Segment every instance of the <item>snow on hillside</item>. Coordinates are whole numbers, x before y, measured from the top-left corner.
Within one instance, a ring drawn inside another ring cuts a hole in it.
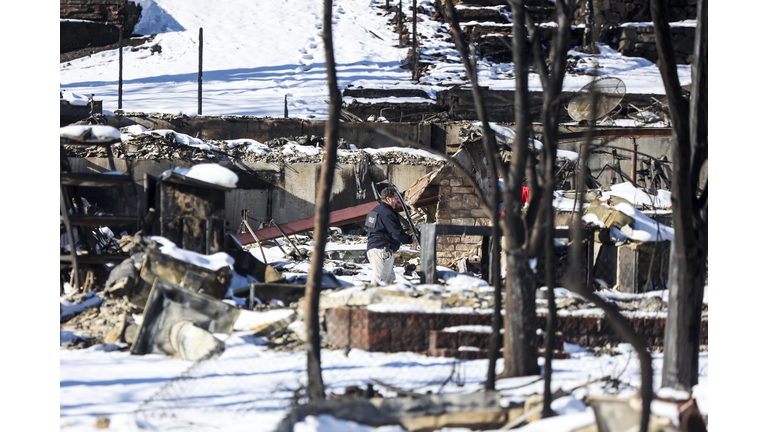
[[[328,94],[322,38],[322,2],[311,0],[266,0],[214,2],[205,0],[138,0],[144,9],[135,33],[158,36],[148,45],[161,47],[161,52],[154,52],[147,46],[123,49],[123,111],[197,114],[198,37],[203,28],[203,94],[202,111],[204,115],[244,115],[282,117],[286,97],[290,118],[326,119]],[[402,67],[409,48],[397,48],[395,34],[387,22],[394,15],[383,12],[383,0],[360,1],[337,0],[333,6],[334,48],[339,87],[390,88],[421,88],[434,99],[439,84],[461,84],[465,74],[456,50],[449,42],[431,37],[439,33],[446,34],[447,26],[434,21],[426,14],[419,15],[418,32],[426,37],[423,54],[430,56],[444,55],[450,62],[440,63],[416,84],[410,81],[410,71]],[[94,94],[107,112],[117,109],[118,77],[118,51],[111,49],[60,65],[60,87],[76,94]],[[628,93],[664,93],[656,65],[644,59],[626,57],[601,44],[601,53],[588,61],[599,65],[600,76],[615,76],[625,81]],[[495,64],[481,59],[479,63],[480,84],[495,89],[514,89],[514,64]],[[564,82],[565,90],[577,90],[590,81],[591,77],[571,75]],[[681,82],[690,83],[690,66],[678,66]],[[434,10],[431,0],[420,0],[416,3],[429,12]],[[531,73],[530,89],[539,90],[540,84],[536,75]],[[405,2],[403,8],[409,17],[410,2]]]

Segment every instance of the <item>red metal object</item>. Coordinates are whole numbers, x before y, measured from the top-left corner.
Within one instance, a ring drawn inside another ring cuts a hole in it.
[[[359,205],[331,212],[329,215],[329,226],[338,226],[363,221],[368,213],[380,203],[376,201]],[[282,224],[281,222],[280,226],[287,235],[298,234],[308,232],[314,230],[314,216],[311,217]],[[437,187],[428,187],[424,192],[416,203],[415,208],[436,204],[438,200]],[[281,237],[282,234],[277,227],[269,227],[258,230],[254,232],[259,241],[265,241]],[[256,242],[253,236],[249,233],[233,235],[243,245],[251,244]]]
[[[329,226],[339,226],[364,220],[366,215],[380,203],[372,202],[340,210],[334,211],[329,214]],[[315,216],[286,223],[280,225],[287,235],[298,234],[308,232],[314,230],[314,217]],[[258,230],[254,232],[259,241],[265,241],[281,237],[282,234],[277,227],[269,227]],[[243,245],[257,242],[250,233],[244,233],[233,236]]]

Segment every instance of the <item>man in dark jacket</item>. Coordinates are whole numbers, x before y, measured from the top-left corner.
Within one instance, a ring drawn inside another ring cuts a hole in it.
[[[394,266],[394,252],[398,250],[401,244],[413,242],[412,237],[406,234],[400,222],[398,215],[394,209],[401,207],[395,188],[387,187],[380,194],[382,202],[368,214],[365,224],[368,229],[367,257],[373,268],[372,284],[384,283],[389,284],[395,281]]]

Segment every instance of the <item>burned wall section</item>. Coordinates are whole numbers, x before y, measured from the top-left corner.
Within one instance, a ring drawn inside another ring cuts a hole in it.
[[[596,31],[599,35],[602,27],[603,31],[611,27],[616,27],[620,24],[627,23],[652,22],[650,2],[646,0],[593,0],[593,6]],[[668,11],[668,16],[670,23],[696,19],[696,0],[669,0],[667,5]],[[574,13],[574,25],[581,25],[585,23],[583,0],[578,0]]]
[[[242,210],[247,209],[252,217],[283,223],[313,216],[321,167],[321,163],[295,163],[273,164],[238,161],[234,162],[220,161],[222,165],[236,173],[239,179],[236,189],[225,192],[225,205],[224,218],[228,230],[237,230],[242,220]],[[132,173],[135,189],[127,191],[130,209],[136,209],[137,203],[143,203],[145,198],[144,185],[144,175],[156,177],[165,171],[175,168],[187,168],[201,162],[186,160],[133,160],[129,171],[125,159],[115,158],[116,170]],[[337,163],[329,210],[333,211],[374,201],[369,189],[365,199],[356,199],[355,165]],[[422,165],[371,164],[366,177],[366,184],[388,179],[402,190],[433,169],[433,166]],[[108,211],[115,208],[119,202],[119,197],[115,191],[91,188],[83,194],[89,201]],[[105,172],[110,170],[108,158],[75,158],[69,157],[73,172]],[[258,221],[248,221],[253,229],[257,229]]]
[[[620,27],[612,27],[606,30],[604,39],[607,44],[625,56],[632,57],[641,57],[655,63],[658,59],[654,26],[640,25],[634,26],[628,25]],[[670,28],[675,59],[675,64],[691,64],[694,58],[695,26],[676,26]]]
[[[326,122],[289,118],[285,119],[275,118],[263,118],[247,116],[204,116],[190,117],[183,115],[128,113],[124,115],[104,117],[109,125],[118,128],[139,124],[151,130],[171,129],[177,132],[205,140],[220,140],[253,139],[262,143],[277,138],[297,136],[313,136],[324,137]],[[433,127],[429,124],[402,123],[342,122],[339,126],[339,137],[348,143],[353,143],[359,148],[373,148],[402,147],[402,142],[391,139],[376,131],[384,131],[392,135],[424,145],[439,151],[445,151],[445,140],[432,138]]]
[[[448,90],[437,92],[437,104],[446,108],[449,118],[453,120],[477,120],[473,96],[471,89],[456,86]],[[511,123],[515,121],[514,90],[492,90],[487,87],[481,87],[481,92],[489,121]],[[666,101],[666,96],[662,94],[625,94],[620,104],[621,108],[616,116],[622,118],[636,111],[632,106],[644,109]],[[542,122],[541,116],[543,111],[543,92],[529,91],[529,101],[531,114],[533,122]],[[561,124],[574,123],[567,110],[567,102],[579,92],[562,92],[561,97],[564,102],[559,109],[557,122]]]
[[[135,2],[123,0],[60,0],[60,19],[85,20],[114,26],[118,28],[122,28],[126,37],[132,34],[135,26],[140,18],[142,7]]]
[[[649,0],[594,0],[595,40],[606,44],[626,56],[635,57],[642,57],[656,63],[658,57],[653,25],[643,24],[652,22]],[[669,0],[667,5],[669,21],[672,25],[671,30],[675,55],[675,63],[680,64],[691,64],[693,59],[695,26],[677,26],[673,23],[689,20],[696,20],[696,0]],[[581,25],[585,23],[583,0],[578,0],[574,15],[574,25]]]
[[[135,26],[138,22],[142,7],[133,2],[124,0],[60,0],[60,19],[73,21],[60,21],[60,53],[65,53],[88,47],[99,47],[109,45],[118,42],[120,29],[122,29],[124,38],[128,38],[133,32]]]
[[[651,191],[651,183],[655,183],[656,189],[670,190],[666,182],[672,180],[672,139],[671,130],[666,128],[636,128],[631,130],[623,130],[619,129],[596,131],[590,144],[592,148],[588,164],[592,176],[596,177],[600,185],[604,187],[623,182],[632,177],[632,150],[639,152],[635,164],[637,184]],[[579,152],[581,147],[586,141],[586,132],[579,132],[570,134],[561,134],[557,149]],[[617,168],[621,171],[621,175],[615,170],[610,167]],[[654,158],[668,162],[655,161]]]

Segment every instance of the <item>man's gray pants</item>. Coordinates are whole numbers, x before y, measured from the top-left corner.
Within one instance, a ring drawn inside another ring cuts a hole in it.
[[[394,264],[394,254],[391,250],[382,248],[375,248],[367,251],[367,257],[372,266],[373,270],[371,284],[390,284],[395,281]]]

